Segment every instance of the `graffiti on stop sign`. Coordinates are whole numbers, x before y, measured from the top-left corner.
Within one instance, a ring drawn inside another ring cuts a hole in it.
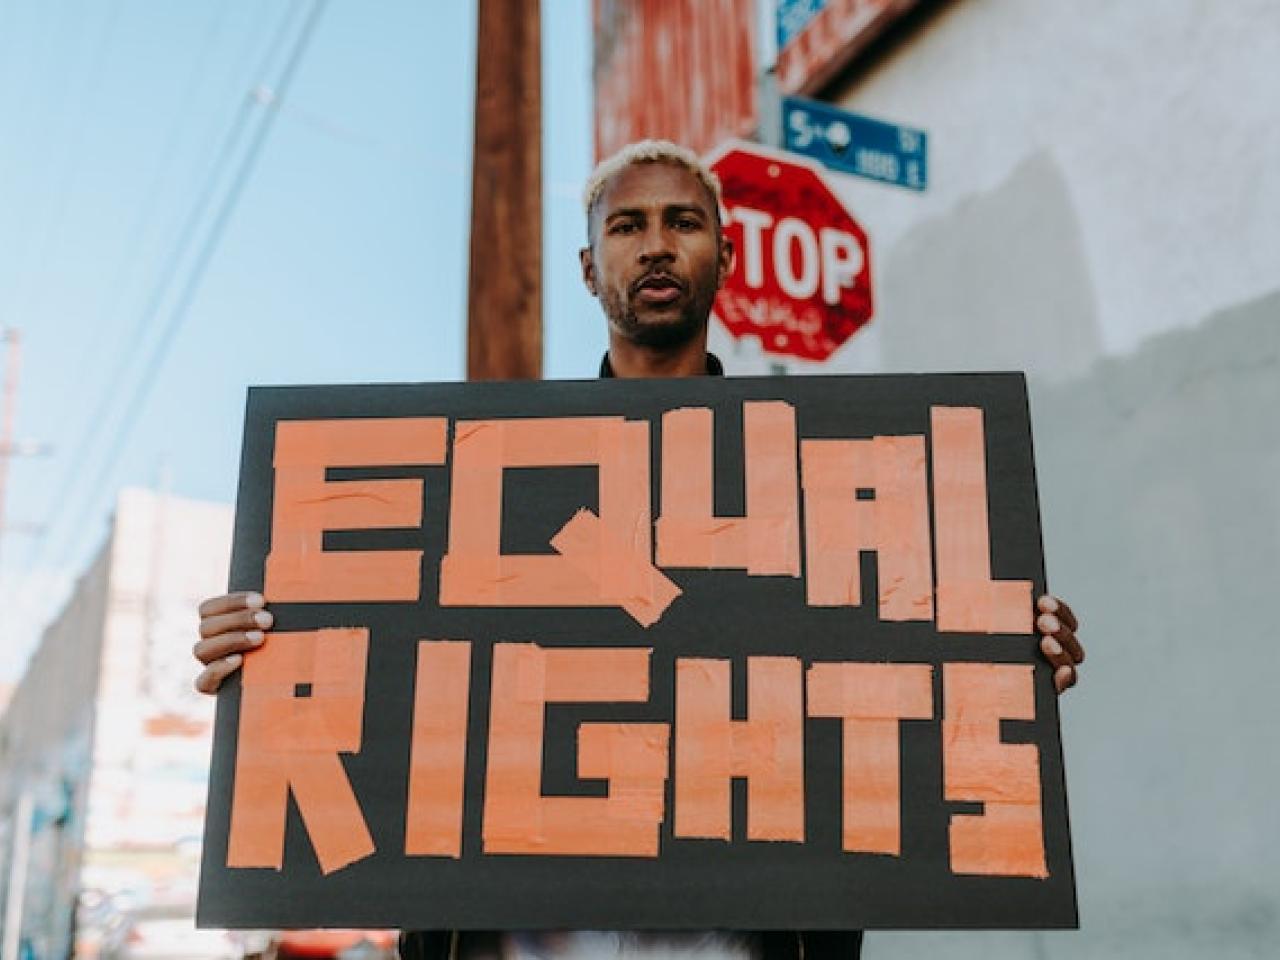
[[[714,312],[734,338],[757,336],[764,352],[814,361],[825,361],[871,318],[873,310],[869,248],[866,233],[827,184],[819,167],[801,158],[772,151],[754,144],[730,143],[711,156],[711,166],[722,182],[726,234],[736,247],[735,265],[716,301]]]

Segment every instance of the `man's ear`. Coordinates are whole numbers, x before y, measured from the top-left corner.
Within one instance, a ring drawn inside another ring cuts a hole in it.
[[[717,289],[721,288],[733,269],[735,254],[735,249],[732,240],[722,235],[720,241],[718,257],[718,276]]]
[[[593,258],[591,248],[588,246],[580,249],[579,254],[583,282],[590,293],[594,296],[598,296],[595,280],[595,271]]]

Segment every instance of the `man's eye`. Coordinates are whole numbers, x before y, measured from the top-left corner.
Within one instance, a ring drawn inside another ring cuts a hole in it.
[[[701,224],[696,218],[688,217],[681,217],[676,222],[676,227],[681,230],[687,231],[700,229]]]
[[[614,223],[610,229],[610,232],[616,234],[624,234],[633,232],[636,228],[635,222],[625,221],[619,221]]]

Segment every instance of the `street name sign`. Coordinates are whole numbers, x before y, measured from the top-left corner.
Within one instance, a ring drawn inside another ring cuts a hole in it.
[[[928,183],[928,134],[923,130],[902,126],[844,111],[825,103],[796,97],[786,97],[783,101],[783,135],[786,149],[818,160],[830,169],[919,191],[926,190]]]

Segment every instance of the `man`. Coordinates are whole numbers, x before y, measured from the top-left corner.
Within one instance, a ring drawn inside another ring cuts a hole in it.
[[[669,377],[722,374],[721,362],[707,351],[708,318],[716,294],[734,262],[732,244],[723,235],[719,213],[719,183],[692,152],[665,142],[647,141],[629,146],[597,167],[584,190],[589,244],[579,252],[584,283],[600,303],[608,325],[609,347],[599,371],[602,377]],[[693,956],[719,960],[847,960],[859,956],[860,932],[721,932],[666,934],[572,931],[556,933],[406,933],[400,946],[405,960],[595,957],[600,956],[658,957]],[[261,645],[273,621],[260,594],[242,593],[210,599],[201,606],[200,639],[194,652],[204,666],[195,686],[210,694],[241,665],[242,656]],[[1054,683],[1059,693],[1073,685],[1084,652],[1075,635],[1076,619],[1066,604],[1047,596],[1037,600],[1041,652],[1055,666]]]

